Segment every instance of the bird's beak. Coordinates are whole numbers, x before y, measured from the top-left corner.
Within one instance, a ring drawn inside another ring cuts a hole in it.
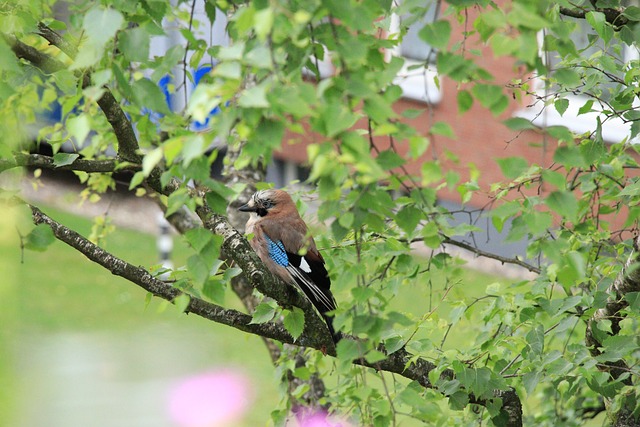
[[[239,211],[246,212],[254,212],[256,211],[255,207],[250,206],[249,203],[246,203],[238,208]]]

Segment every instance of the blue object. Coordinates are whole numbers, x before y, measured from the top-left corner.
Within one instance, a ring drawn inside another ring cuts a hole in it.
[[[210,117],[214,115],[219,114],[221,110],[219,106],[217,106],[210,111],[209,115],[204,122],[194,121],[192,125],[192,129],[196,131],[201,131],[207,129],[208,125],[209,125]],[[196,70],[194,76],[194,88],[199,84],[202,78],[212,71],[212,66],[208,65],[203,65]]]
[[[268,246],[269,255],[272,260],[278,265],[285,267],[287,267],[289,264],[288,258],[282,242],[280,241],[275,242],[265,235]]]

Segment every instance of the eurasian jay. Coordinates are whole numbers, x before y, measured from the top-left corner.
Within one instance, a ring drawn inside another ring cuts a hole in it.
[[[256,192],[247,203],[238,210],[251,213],[246,226],[246,234],[254,234],[250,244],[260,258],[270,271],[287,283],[297,285],[316,308],[325,320],[336,343],[339,338],[333,327],[332,318],[325,313],[336,309],[336,302],[330,290],[330,279],[324,264],[324,260],[317,248],[313,238],[309,233],[307,226],[300,216],[290,195],[282,190],[269,189]]]

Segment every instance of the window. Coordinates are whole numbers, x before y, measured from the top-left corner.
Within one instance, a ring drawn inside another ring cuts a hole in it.
[[[579,134],[595,131],[596,118],[603,110],[608,109],[608,103],[613,100],[612,90],[619,85],[612,80],[624,78],[624,73],[612,74],[603,81],[601,68],[608,62],[625,63],[638,59],[638,49],[627,46],[618,39],[613,39],[607,47],[586,19],[562,17],[564,21],[575,24],[575,29],[569,35],[582,59],[591,59],[594,68],[580,68],[581,81],[575,92],[568,91],[560,92],[561,88],[557,85],[546,84],[542,79],[536,79],[534,86],[537,95],[542,99],[552,101],[556,94],[568,101],[568,107],[562,115],[553,105],[544,106],[542,102],[538,102],[522,111],[517,115],[531,120],[535,124],[541,126],[562,125]],[[606,141],[619,142],[630,135],[630,124],[617,117],[612,117],[602,123],[602,136]],[[564,64],[559,52],[566,52],[566,46],[554,45],[552,41],[548,52],[542,52],[542,58],[548,69],[560,79],[560,73],[571,73],[573,68]],[[590,100],[594,101],[590,112],[579,114],[580,109]]]
[[[442,92],[436,83],[437,77],[437,71],[435,65],[436,51],[427,43],[419,37],[419,31],[427,24],[433,22],[437,15],[437,1],[428,2],[427,7],[422,7],[423,10],[415,9],[412,13],[392,14],[390,25],[390,36],[400,35],[406,27],[406,31],[401,42],[396,48],[389,52],[389,55],[404,57],[405,62],[394,83],[401,87],[405,98],[431,103],[438,103],[442,98]],[[420,18],[416,19],[415,15],[419,15],[424,12]]]
[[[304,182],[309,178],[310,170],[309,168],[302,166],[290,160],[273,158],[271,163],[267,167],[266,176],[265,180],[268,182],[273,182],[277,188],[288,186],[295,182]]]

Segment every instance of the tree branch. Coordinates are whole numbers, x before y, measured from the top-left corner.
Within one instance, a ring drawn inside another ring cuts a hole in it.
[[[102,249],[76,232],[55,221],[33,205],[28,205],[31,210],[34,224],[44,224],[50,227],[57,239],[72,247],[92,261],[102,266],[113,274],[121,277],[137,285],[156,296],[172,302],[182,293],[178,290],[156,278],[143,268],[134,266]],[[199,299],[192,297],[185,311],[196,314],[207,319],[236,328],[242,331],[283,341],[294,341],[289,333],[280,326],[273,323],[250,324],[252,317],[232,309],[227,309]]]
[[[611,327],[612,335],[616,335],[621,331],[620,322],[627,316],[621,311],[630,305],[624,296],[632,292],[640,292],[640,269],[635,266],[640,260],[640,253],[637,248],[640,243],[640,236],[635,241],[635,249],[633,254],[628,259],[623,270],[607,290],[607,292],[610,296],[603,308],[597,310],[589,320],[585,336],[586,343],[594,357],[600,355],[602,344],[593,332],[598,322],[605,319],[611,321]],[[621,366],[617,369],[613,368],[610,371],[613,378],[617,378],[624,372],[629,371]]]
[[[97,102],[114,130],[118,143],[118,156],[123,160],[133,163],[140,164],[142,160],[139,150],[139,144],[132,125],[113,94],[108,87],[103,86],[104,92]],[[17,57],[28,61],[46,73],[53,73],[66,68],[63,63],[36,49],[22,42],[11,35],[2,34],[5,38]],[[43,24],[39,24],[39,33],[52,44],[57,46],[66,53],[73,52],[65,41],[52,30]],[[84,89],[91,85],[91,78],[89,73],[81,74],[76,72],[76,77],[80,78]]]
[[[134,172],[141,169],[141,165],[120,163],[114,159],[96,160],[76,159],[70,164],[60,166],[56,165],[53,157],[39,154],[33,154],[15,153],[13,159],[0,159],[0,172],[17,167],[34,167],[48,169],[65,170],[82,171],[90,173],[106,173],[118,171],[130,171]]]
[[[50,74],[65,68],[64,64],[56,59],[55,59],[31,46],[24,43],[17,39],[12,35],[2,33],[2,36],[12,49],[15,55],[20,59],[26,60],[38,68],[46,74]]]
[[[41,22],[38,25],[38,34],[42,37],[46,39],[50,44],[57,47],[68,56],[71,58],[75,58],[78,52],[77,47],[67,41],[64,37]]]
[[[620,30],[621,28],[629,23],[629,19],[622,14],[625,12],[612,8],[596,8],[595,5],[593,10],[589,10],[582,8],[570,8],[562,6],[559,9],[560,14],[570,17],[580,19],[585,19],[587,13],[593,11],[603,13],[607,22],[613,26],[616,30]]]
[[[478,256],[493,259],[505,264],[511,264],[519,266],[529,271],[537,274],[541,274],[541,269],[530,264],[518,258],[513,258],[505,257],[489,252],[482,250],[463,242],[455,240],[445,236],[443,242],[444,243],[464,249],[473,253]]]
[[[618,335],[621,329],[620,322],[627,317],[622,311],[630,304],[624,296],[632,292],[640,292],[640,269],[636,267],[640,259],[640,237],[636,237],[634,244],[634,252],[629,257],[622,271],[607,290],[609,297],[604,307],[596,311],[588,321],[585,333],[585,342],[592,356],[596,357],[602,354],[602,343],[593,331],[600,320],[609,320],[611,324],[611,336]],[[622,396],[623,402],[617,412],[609,415],[614,419],[613,426],[628,426],[637,425],[637,418],[635,414],[635,400],[628,396]],[[621,377],[630,371],[629,367],[625,359],[620,359],[603,364],[598,364],[598,368],[609,373],[613,381],[619,380],[624,384],[630,387],[633,383],[631,376]]]

